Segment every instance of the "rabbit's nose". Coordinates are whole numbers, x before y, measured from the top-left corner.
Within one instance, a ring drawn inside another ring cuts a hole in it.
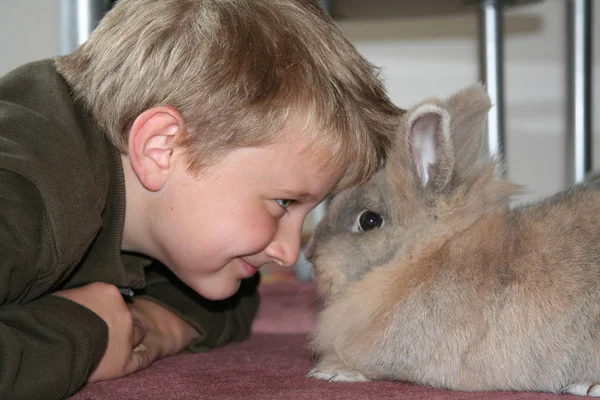
[[[305,247],[305,258],[306,258],[308,262],[313,263],[314,249],[314,236],[311,236]]]

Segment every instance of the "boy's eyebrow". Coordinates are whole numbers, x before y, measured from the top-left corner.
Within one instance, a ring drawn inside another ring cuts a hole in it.
[[[282,189],[280,192],[281,192],[282,197],[298,200],[304,201],[305,200],[310,200],[316,197],[312,194],[307,192]]]

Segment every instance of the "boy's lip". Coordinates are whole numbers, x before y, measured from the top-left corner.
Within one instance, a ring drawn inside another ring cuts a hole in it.
[[[251,275],[248,276],[252,276],[254,275],[258,272],[259,268],[247,262],[243,259],[240,258],[240,262],[243,268]]]

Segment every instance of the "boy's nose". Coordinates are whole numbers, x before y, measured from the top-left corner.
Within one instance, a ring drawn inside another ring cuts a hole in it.
[[[301,225],[298,227],[292,226],[287,228],[280,227],[273,241],[269,245],[265,251],[267,255],[280,265],[288,267],[294,266],[299,256],[301,236]]]

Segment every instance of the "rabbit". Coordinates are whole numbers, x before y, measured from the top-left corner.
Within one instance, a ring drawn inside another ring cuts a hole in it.
[[[600,182],[587,181],[539,202],[515,207],[513,200],[523,189],[504,178],[501,157],[483,151],[484,130],[491,101],[482,84],[474,84],[443,100],[431,97],[403,113],[386,165],[369,181],[334,196],[323,219],[316,228],[306,250],[323,305],[308,343],[318,362],[307,376],[330,381],[396,380],[461,391],[535,391],[600,396]]]

